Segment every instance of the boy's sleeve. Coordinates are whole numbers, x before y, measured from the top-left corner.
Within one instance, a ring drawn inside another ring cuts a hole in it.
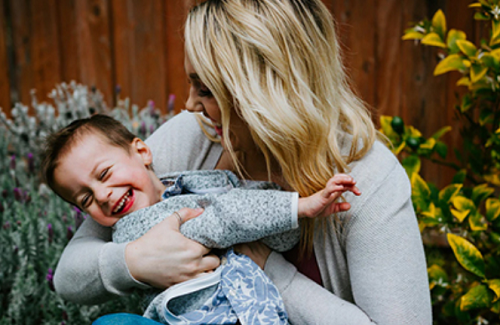
[[[204,212],[199,216],[184,223],[180,229],[182,234],[210,248],[226,248],[238,243],[251,242],[263,238],[280,234],[271,240],[267,238],[265,243],[275,250],[282,251],[290,249],[298,242],[300,234],[298,226],[296,209],[298,198],[297,193],[268,190],[234,189],[226,193],[220,194],[190,195],[183,195],[175,196],[149,207],[135,212],[121,219],[115,226],[113,237],[114,242],[122,242],[134,240],[142,235],[153,226],[176,211],[182,208],[204,208]]]

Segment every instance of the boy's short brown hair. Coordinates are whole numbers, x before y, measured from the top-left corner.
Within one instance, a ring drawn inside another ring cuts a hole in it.
[[[57,132],[49,135],[45,141],[44,151],[42,155],[42,161],[41,165],[42,177],[49,187],[54,190],[54,172],[61,158],[65,155],[82,136],[95,132],[101,136],[113,146],[121,147],[129,152],[130,145],[136,136],[132,133],[121,123],[111,117],[101,114],[97,114],[87,118],[76,120]]]

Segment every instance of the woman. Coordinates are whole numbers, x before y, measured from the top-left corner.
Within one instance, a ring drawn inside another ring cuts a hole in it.
[[[332,175],[338,172],[348,172],[356,179],[363,194],[360,198],[344,195],[351,206],[350,212],[336,215],[323,222],[302,224],[302,244],[299,251],[291,252],[293,262],[306,276],[280,255],[257,243],[242,246],[239,250],[251,256],[279,288],[292,324],[430,324],[432,319],[424,253],[412,205],[409,182],[397,159],[376,138],[376,132],[366,107],[350,90],[342,66],[331,15],[320,0],[209,0],[193,8],[186,23],[186,70],[191,86],[186,108],[192,112],[199,112],[212,121],[222,147],[205,138],[194,116],[183,113],[158,130],[148,141],[153,153],[157,175],[172,170],[214,168],[235,170],[243,179],[272,180],[286,189],[309,195],[321,188]],[[217,267],[218,261],[203,248],[181,237],[168,219],[137,241],[124,247],[111,244],[104,230],[87,222],[65,251],[56,274],[56,290],[70,298],[66,291],[71,267],[81,270],[81,264],[71,260],[70,251],[94,249],[85,255],[85,267],[92,280],[92,294],[86,294],[85,302],[106,298],[109,293],[126,294],[132,287],[145,286],[132,278],[161,288]],[[161,250],[166,240],[165,229],[178,236],[178,249]],[[193,218],[193,211],[183,210],[183,214]]]

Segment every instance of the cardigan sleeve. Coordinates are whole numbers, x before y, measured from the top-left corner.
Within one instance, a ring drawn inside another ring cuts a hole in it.
[[[125,260],[125,243],[119,244],[111,242],[111,229],[101,226],[88,217],[75,234],[64,250],[58,263],[55,273],[54,281],[56,292],[64,298],[73,302],[85,304],[97,304],[108,300],[119,295],[126,295],[134,288],[143,288],[145,285],[133,279],[129,273]],[[186,112],[183,112],[174,117],[159,128],[146,142],[153,152],[155,171],[162,174],[178,170],[197,169],[213,169],[222,150],[220,146],[209,141],[201,130],[194,116]]]
[[[432,324],[432,316],[425,257],[421,238],[411,201],[410,185],[404,170],[394,158],[387,159],[386,154],[378,155],[382,149],[378,148],[376,152],[352,169],[352,175],[357,181],[362,194],[357,200],[347,193],[346,200],[352,203],[351,211],[343,216],[342,226],[328,228],[324,234],[321,230],[315,233],[315,251],[325,288],[319,286],[301,274],[277,253],[272,253],[265,266],[265,271],[279,289],[290,317],[293,324],[403,324]]]

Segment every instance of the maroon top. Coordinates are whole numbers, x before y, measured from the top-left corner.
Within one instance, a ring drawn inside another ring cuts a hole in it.
[[[298,270],[298,271],[322,286],[322,282],[320,273],[316,258],[314,252],[310,254],[305,253],[299,260],[299,243],[293,248],[283,254],[284,258],[295,266]]]

